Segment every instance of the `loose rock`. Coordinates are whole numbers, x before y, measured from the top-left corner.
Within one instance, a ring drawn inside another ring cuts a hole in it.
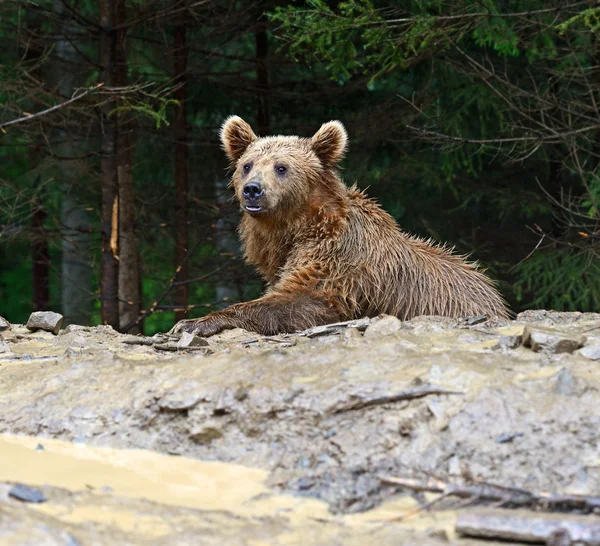
[[[42,492],[37,489],[31,487],[24,484],[15,484],[9,491],[8,495],[13,498],[14,498],[23,502],[32,503],[41,503],[47,500],[45,496]]]
[[[172,391],[165,394],[158,402],[159,407],[162,409],[174,411],[184,411],[192,408],[199,404],[202,399],[201,395],[191,389],[190,391]]]
[[[466,316],[465,321],[467,325],[472,326],[486,322],[488,319],[488,317],[484,315],[480,315],[478,316],[473,316],[467,317]]]
[[[0,316],[0,331],[2,331],[10,329],[11,327],[10,323],[4,318]]]
[[[75,324],[71,324],[67,326],[66,327],[63,331],[64,334],[75,332],[87,332],[92,330],[92,328],[88,326],[84,326]]]
[[[556,330],[552,330],[541,327],[527,325],[524,330],[523,337],[523,345],[531,348],[535,353],[543,350],[553,353],[571,353],[583,346],[586,340],[585,336],[580,336],[564,334]]]
[[[396,332],[402,328],[402,322],[396,317],[387,315],[381,317],[379,320],[369,325],[364,334],[366,338],[370,338],[390,335]]]
[[[522,341],[522,336],[512,335],[506,335],[500,337],[497,344],[495,348],[500,349],[515,349],[521,345]]]
[[[221,423],[215,420],[208,420],[201,425],[192,429],[189,435],[190,439],[200,444],[208,444],[217,439],[223,436]]]
[[[42,330],[51,332],[54,334],[58,334],[63,322],[63,317],[61,314],[50,311],[38,311],[31,314],[26,325],[27,329],[33,331]]]
[[[600,342],[594,344],[588,345],[579,350],[577,353],[584,357],[593,360],[600,360]]]
[[[195,334],[187,332],[184,332],[181,337],[177,344],[177,349],[185,349],[190,347],[194,347],[209,346],[208,342],[203,338],[200,337]]]

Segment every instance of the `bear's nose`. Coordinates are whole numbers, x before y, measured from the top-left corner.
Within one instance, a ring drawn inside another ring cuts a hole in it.
[[[254,182],[249,182],[244,186],[243,191],[243,198],[254,200],[260,197],[265,193],[260,183]]]

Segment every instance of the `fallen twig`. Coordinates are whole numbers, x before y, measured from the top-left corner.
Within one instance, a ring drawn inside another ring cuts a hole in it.
[[[355,328],[360,331],[364,331],[370,323],[374,320],[367,317],[364,318],[341,322],[334,323],[313,327],[298,333],[299,336],[303,336],[311,338],[326,335],[332,335],[339,334],[349,328]]]
[[[579,495],[562,495],[546,493],[535,493],[521,488],[507,487],[495,484],[484,483],[472,484],[449,484],[439,480],[431,479],[424,482],[407,478],[399,478],[387,476],[378,477],[383,483],[397,486],[415,491],[440,493],[446,496],[455,496],[468,499],[494,502],[499,506],[536,508],[551,511],[558,511],[577,510],[585,513],[589,513],[600,510],[600,497]]]
[[[325,412],[335,414],[347,411],[351,411],[373,406],[420,398],[429,395],[444,395],[465,394],[461,391],[453,391],[433,386],[427,385],[408,391],[404,391],[394,394],[377,396],[372,398],[355,396],[355,399],[332,407]]]
[[[570,546],[575,544],[589,546],[600,546],[600,521],[596,518],[581,515],[551,514],[535,513],[522,510],[497,510],[484,509],[459,513],[456,525],[456,531],[464,536],[546,544],[550,546]]]
[[[291,346],[294,344],[290,342],[290,338],[281,338],[273,336],[260,336],[260,338],[251,338],[240,341],[239,344],[244,345],[259,344],[263,341],[272,342],[282,344],[286,346]]]
[[[164,344],[157,345],[152,346],[157,350],[171,352],[182,352],[180,353],[189,352],[195,352],[200,351],[207,355],[212,353],[212,350],[206,346],[194,347],[180,347],[175,343],[164,343]]]

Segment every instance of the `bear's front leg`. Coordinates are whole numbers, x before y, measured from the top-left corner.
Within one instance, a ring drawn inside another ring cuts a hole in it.
[[[272,335],[280,333],[290,333],[316,326],[339,321],[345,318],[333,301],[328,301],[320,293],[308,293],[292,294],[273,293],[250,302],[235,304],[221,311],[217,311],[199,319],[186,319],[176,324],[171,333],[191,332],[203,337],[209,337],[223,330],[237,327],[256,332],[263,335]]]

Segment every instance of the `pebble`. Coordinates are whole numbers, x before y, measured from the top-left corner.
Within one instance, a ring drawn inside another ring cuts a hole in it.
[[[209,344],[205,339],[195,334],[187,332],[183,332],[180,339],[177,343],[177,349],[185,349],[191,347],[195,347],[208,346]]]
[[[174,390],[166,393],[159,399],[158,404],[161,409],[176,411],[182,411],[194,408],[196,406],[202,401],[202,396],[193,390],[187,391]]]
[[[471,326],[483,323],[487,321],[488,317],[484,315],[479,315],[481,316],[470,316],[465,318],[465,321],[467,325]]]
[[[42,330],[51,332],[54,334],[58,334],[63,322],[63,317],[61,314],[50,311],[38,311],[31,314],[26,325],[27,329],[33,331]]]
[[[88,331],[92,330],[89,326],[84,326],[75,324],[71,324],[67,326],[66,327],[61,333],[83,332]]]
[[[500,337],[498,341],[497,348],[502,349],[516,349],[521,345],[522,341],[522,336],[518,335],[506,335]]]
[[[221,423],[215,420],[207,420],[201,425],[192,429],[189,434],[190,439],[200,444],[209,444],[214,440],[222,437],[223,435]]]
[[[508,443],[513,442],[513,440],[519,437],[523,437],[524,433],[517,432],[515,433],[503,433],[496,437],[495,442],[499,444]]]
[[[16,484],[9,490],[8,495],[14,498],[23,502],[34,503],[42,503],[47,500],[44,494],[39,490],[24,484]]]

